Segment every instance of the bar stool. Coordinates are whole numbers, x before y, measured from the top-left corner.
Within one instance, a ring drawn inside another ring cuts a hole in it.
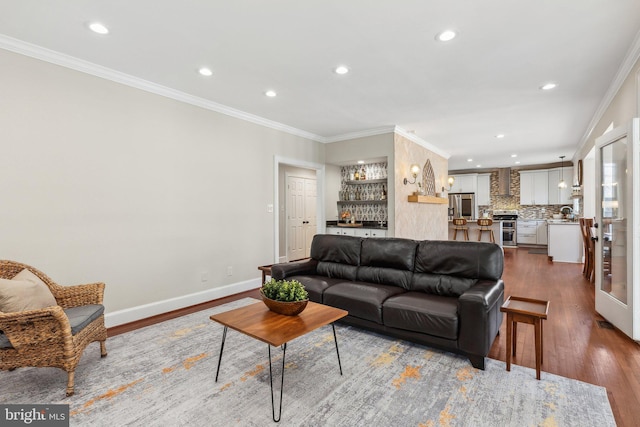
[[[466,219],[462,218],[456,218],[452,220],[452,222],[454,226],[454,233],[453,240],[457,240],[457,233],[459,230],[464,232],[464,240],[468,241],[469,239],[468,228]]]
[[[493,230],[491,227],[493,223],[492,219],[485,218],[477,219],[477,223],[479,227],[478,230],[478,241],[481,241],[483,232],[489,232],[490,241],[495,244],[495,239]]]

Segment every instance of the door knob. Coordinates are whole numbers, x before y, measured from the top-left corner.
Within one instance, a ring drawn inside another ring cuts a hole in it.
[[[592,239],[591,240],[595,242],[597,242],[599,240],[598,236],[594,236],[590,238]]]

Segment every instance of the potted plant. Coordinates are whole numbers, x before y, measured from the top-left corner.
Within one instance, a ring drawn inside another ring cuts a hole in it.
[[[265,283],[260,290],[264,303],[270,310],[280,314],[289,315],[296,315],[302,312],[306,307],[308,300],[308,293],[300,282],[296,280],[278,280],[273,279]]]

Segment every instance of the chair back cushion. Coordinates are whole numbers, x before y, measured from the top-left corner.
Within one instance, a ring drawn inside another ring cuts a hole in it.
[[[484,242],[430,241],[421,241],[418,245],[415,269],[411,286],[412,290],[445,296],[460,296],[480,279],[491,280],[500,280],[503,270],[504,255],[501,248],[496,244]]]
[[[357,279],[359,281],[371,283],[398,286],[408,290],[410,286],[413,273],[417,242],[409,239],[393,238],[369,238],[362,241],[361,265],[358,270]]]
[[[349,236],[324,234],[314,235],[311,247],[310,255],[312,259],[317,260],[318,264],[316,270],[319,275],[335,278],[345,279],[351,281],[355,280],[358,266],[360,262],[361,244],[362,238]]]
[[[0,279],[0,312],[17,312],[30,310],[34,310],[57,305],[56,301],[48,287],[43,281],[27,269],[24,269],[11,279]]]

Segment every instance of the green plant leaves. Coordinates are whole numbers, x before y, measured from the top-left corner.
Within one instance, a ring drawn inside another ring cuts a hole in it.
[[[288,280],[277,280],[271,279],[271,281],[265,283],[261,289],[262,293],[268,298],[273,300],[287,302],[300,301],[308,299],[308,293],[300,282],[296,280],[286,281]]]

